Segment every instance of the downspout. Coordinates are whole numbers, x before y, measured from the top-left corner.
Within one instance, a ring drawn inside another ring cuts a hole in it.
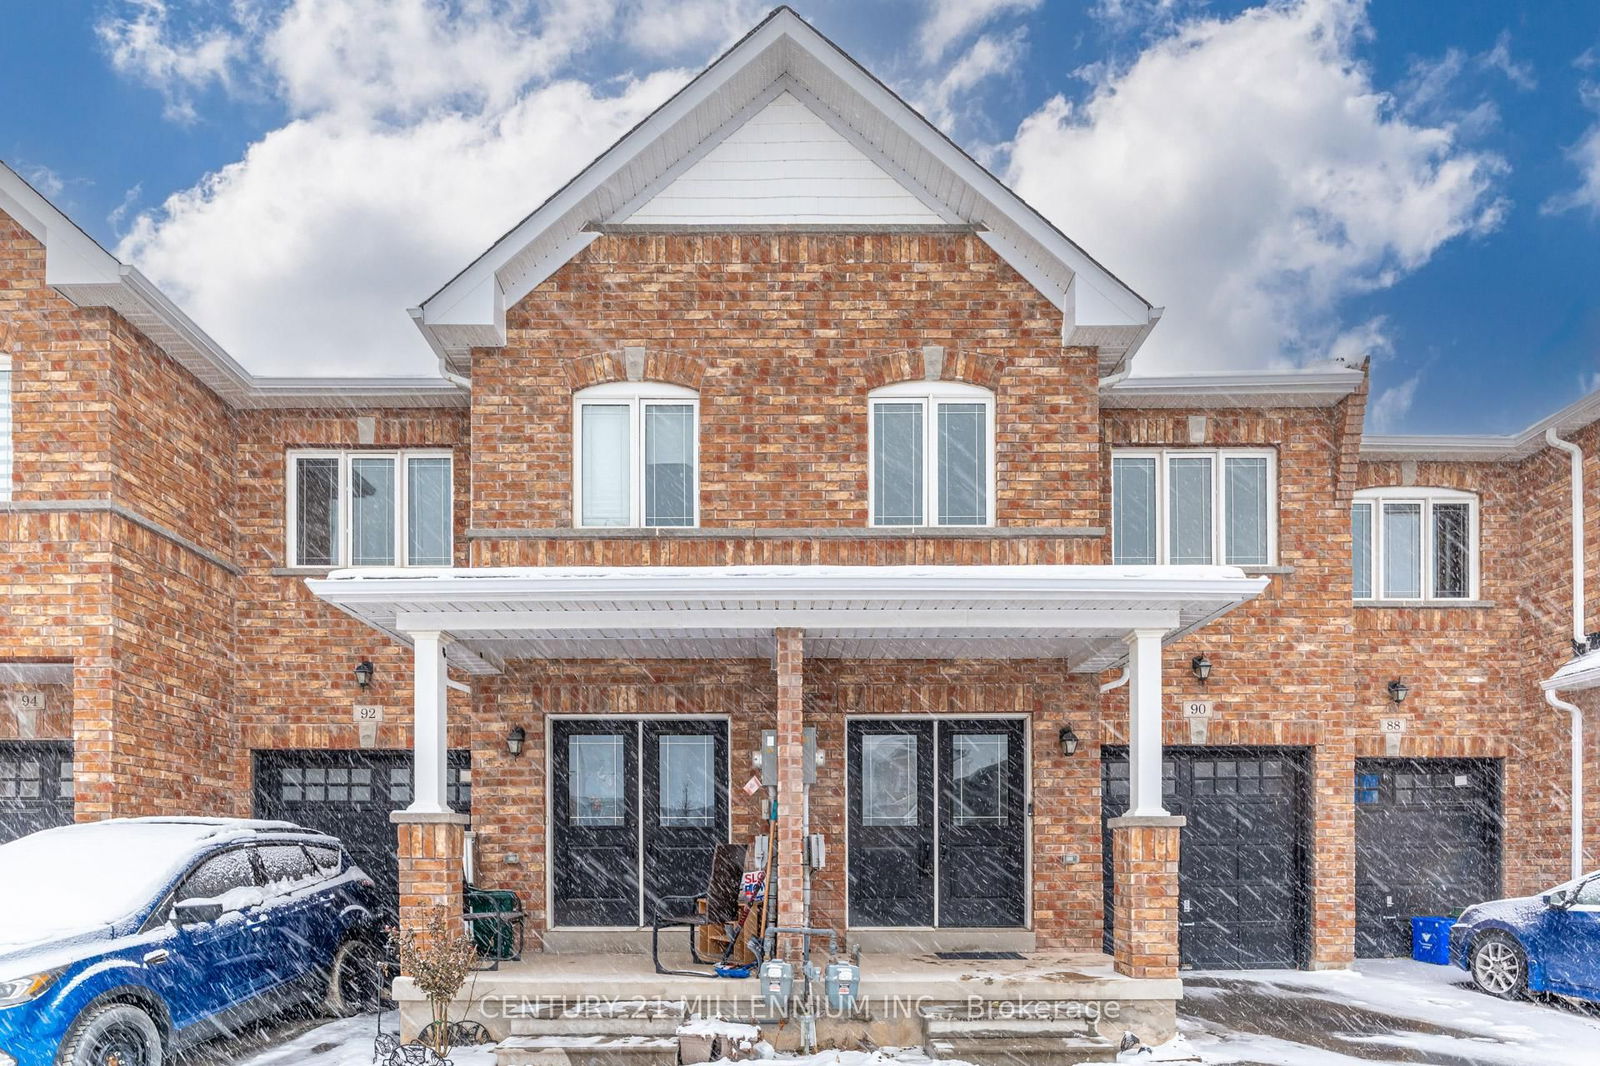
[[[1545,433],[1546,443],[1567,453],[1570,461],[1572,584],[1572,635],[1575,647],[1586,644],[1585,611],[1584,509],[1583,453],[1580,447],[1557,436],[1552,426]],[[1554,689],[1544,691],[1545,701],[1554,709],[1567,711],[1570,719],[1571,773],[1571,822],[1570,831],[1571,871],[1574,878],[1584,875],[1584,772],[1583,721],[1581,708],[1559,698]]]
[[[1119,677],[1110,682],[1099,686],[1099,693],[1104,694],[1116,689],[1128,683],[1131,676],[1131,668],[1124,668]]]

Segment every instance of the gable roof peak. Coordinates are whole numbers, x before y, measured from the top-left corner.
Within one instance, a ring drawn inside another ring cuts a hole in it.
[[[1063,344],[1098,348],[1102,374],[1121,373],[1158,318],[1160,312],[1096,261],[878,79],[786,5],[781,5],[416,309],[411,314],[433,348],[451,369],[468,372],[471,348],[506,344],[505,312],[611,226],[623,223],[787,91],[910,195],[886,195],[886,213],[902,225],[918,215],[909,198],[928,208],[927,223],[966,225],[1063,312]],[[719,211],[701,204],[694,219],[677,222],[687,229],[704,229]],[[716,196],[714,183],[697,187]],[[781,229],[781,212],[770,224]]]

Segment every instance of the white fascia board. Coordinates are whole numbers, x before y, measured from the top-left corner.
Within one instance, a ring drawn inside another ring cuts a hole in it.
[[[1364,377],[1362,371],[1348,367],[1309,370],[1245,372],[1208,372],[1155,376],[1131,376],[1123,379],[1101,392],[1101,406],[1107,408],[1166,407],[1188,405],[1214,407],[1237,406],[1331,406],[1359,389]]]
[[[404,633],[445,632],[456,634],[503,631],[579,633],[679,629],[714,631],[758,631],[797,625],[831,631],[925,629],[987,631],[1010,630],[1069,629],[1090,631],[1141,628],[1172,630],[1182,624],[1177,610],[1135,609],[1128,610],[1078,609],[1053,599],[1050,604],[1027,608],[846,609],[814,608],[803,605],[766,609],[682,608],[675,605],[652,609],[546,609],[503,611],[406,611],[397,614],[396,629]]]
[[[1541,681],[1541,688],[1547,691],[1566,690],[1582,690],[1600,686],[1600,652],[1590,652],[1564,664],[1549,678]]]
[[[1391,460],[1493,462],[1523,458],[1537,448],[1526,448],[1523,436],[1471,435],[1371,435],[1363,438],[1360,449],[1361,458],[1368,461]]]
[[[444,379],[433,377],[385,377],[363,378],[307,377],[254,378],[251,391],[238,405],[245,408],[396,407],[464,407],[470,405],[466,391]]]

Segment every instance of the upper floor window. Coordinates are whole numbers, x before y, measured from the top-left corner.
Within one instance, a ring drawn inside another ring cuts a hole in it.
[[[993,428],[994,402],[992,393],[977,386],[946,382],[907,382],[874,390],[869,399],[869,490],[872,526],[981,526],[993,524]]]
[[[11,391],[11,370],[9,357],[0,354],[0,501],[10,500],[12,492],[13,462],[13,445]]]
[[[452,454],[448,451],[316,451],[292,451],[288,458],[288,555],[291,566],[313,567],[362,566],[450,566],[453,560],[452,498]]]
[[[688,388],[658,383],[617,382],[594,386],[580,391],[575,398],[575,488],[577,525],[585,527],[693,527],[698,522],[698,395]]]
[[[1112,518],[1113,562],[1122,565],[1270,565],[1276,555],[1276,510],[1275,453],[1266,449],[1154,449],[1150,450],[1117,450],[1112,457]]]
[[[1474,599],[1477,587],[1478,500],[1474,494],[1456,490],[1398,487],[1357,491],[1352,506],[1353,594],[1355,599],[1388,600]]]

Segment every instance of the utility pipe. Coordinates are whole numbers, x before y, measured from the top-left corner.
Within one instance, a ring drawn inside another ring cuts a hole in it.
[[[1116,689],[1128,683],[1131,676],[1131,668],[1124,668],[1119,677],[1110,682],[1099,686],[1100,693],[1104,694]]]
[[[1571,548],[1572,599],[1571,608],[1571,628],[1575,648],[1586,644],[1585,593],[1583,452],[1579,446],[1558,436],[1553,426],[1545,431],[1546,443],[1568,454],[1570,466]],[[1559,698],[1556,689],[1547,689],[1544,693],[1546,702],[1554,709],[1567,711],[1570,720],[1571,776],[1571,822],[1570,829],[1571,873],[1574,878],[1584,875],[1584,770],[1583,719],[1581,708]]]

